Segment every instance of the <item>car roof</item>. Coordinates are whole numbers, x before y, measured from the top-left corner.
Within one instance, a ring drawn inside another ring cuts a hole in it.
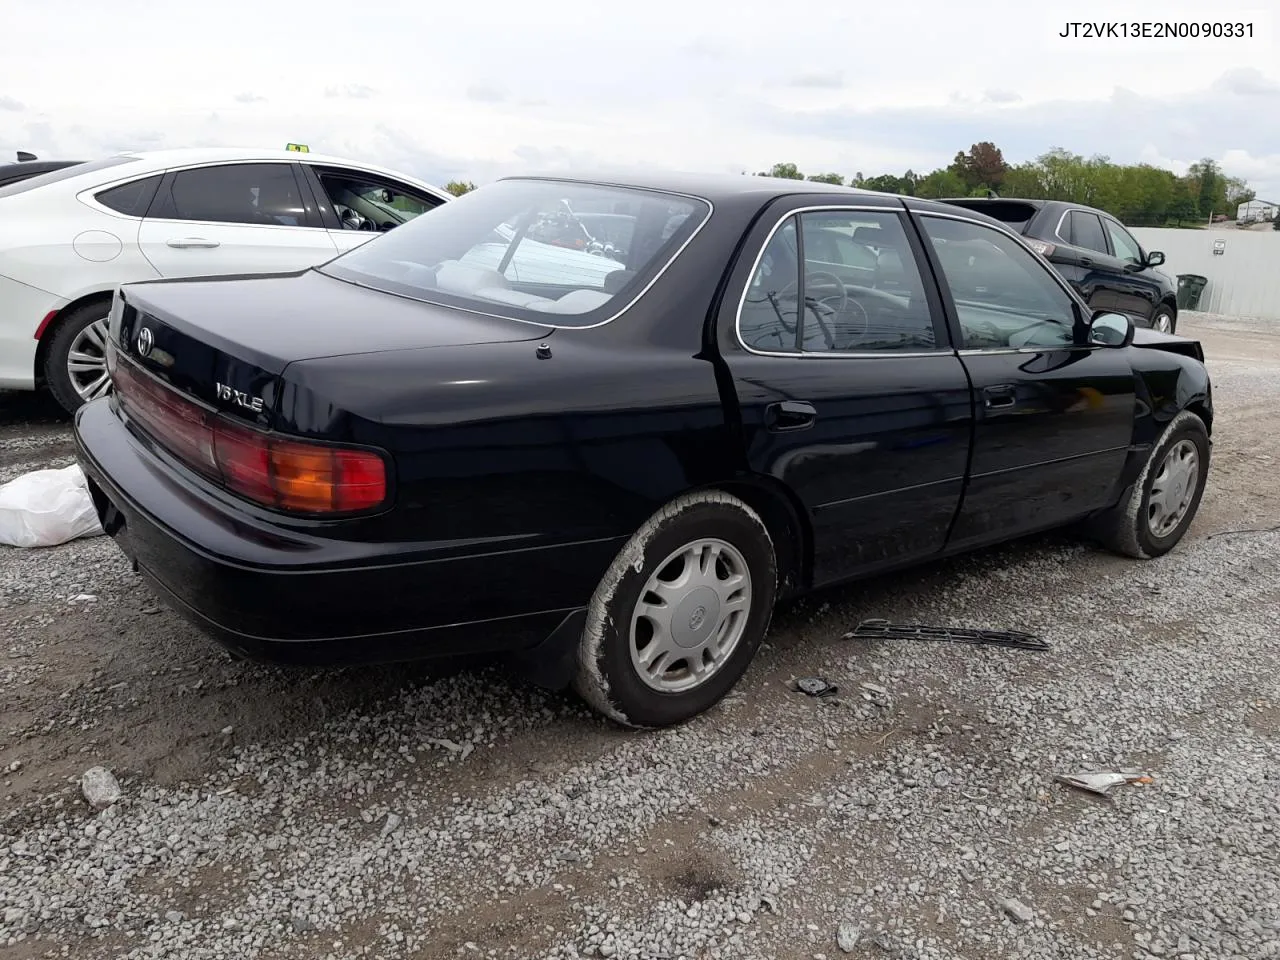
[[[736,200],[744,200],[761,204],[778,197],[811,194],[825,198],[846,197],[850,203],[870,200],[889,209],[897,206],[919,212],[932,212],[955,216],[959,215],[1011,232],[1005,223],[980,211],[960,207],[941,201],[813,181],[729,173],[696,173],[626,169],[620,169],[591,175],[555,173],[506,176],[499,180],[542,180],[634,188],[697,197],[716,205]]]
[[[852,197],[891,196],[883,193],[812,181],[728,173],[704,173],[620,168],[574,174],[554,173],[535,173],[506,176],[500,180],[536,179],[627,187],[699,197],[714,203],[734,198],[779,196],[798,193],[847,194]]]

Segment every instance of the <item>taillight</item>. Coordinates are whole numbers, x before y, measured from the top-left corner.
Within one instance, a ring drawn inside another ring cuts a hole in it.
[[[187,465],[239,495],[273,509],[306,514],[332,514],[361,512],[381,506],[387,497],[386,463],[380,455],[371,451],[279,438],[206,410],[133,369],[129,363],[118,362],[113,376],[118,401],[131,419]]]

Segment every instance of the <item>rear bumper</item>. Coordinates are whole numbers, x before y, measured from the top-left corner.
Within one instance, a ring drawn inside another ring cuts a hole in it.
[[[33,390],[35,385],[35,361],[38,344],[35,335],[42,321],[49,313],[66,305],[68,300],[0,275],[0,389]]]
[[[535,658],[550,638],[557,644],[574,641],[593,589],[622,543],[615,540],[459,555],[451,544],[374,544],[335,540],[271,524],[206,491],[166,464],[123,424],[105,399],[84,405],[76,414],[74,431],[78,457],[104,528],[170,607],[233,651],[252,659],[280,663],[331,664],[371,663],[518,651]]]

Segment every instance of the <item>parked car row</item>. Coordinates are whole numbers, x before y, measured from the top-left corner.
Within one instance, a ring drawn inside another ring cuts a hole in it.
[[[464,652],[513,652],[548,686],[571,684],[602,714],[638,727],[680,723],[717,703],[748,669],[780,598],[1076,522],[1129,557],[1157,557],[1177,545],[1197,511],[1209,469],[1214,402],[1199,343],[1134,325],[1137,304],[1101,270],[1087,297],[1036,250],[1086,242],[1084,231],[1038,242],[1037,228],[989,216],[968,204],[924,201],[815,183],[752,177],[651,177],[620,182],[522,177],[494,182],[394,227],[376,191],[410,192],[425,209],[435,194],[377,172],[293,157],[212,162],[119,159],[68,184],[66,198],[103,214],[79,227],[72,253],[92,266],[128,256],[164,279],[128,284],[87,312],[115,390],[78,408],[76,447],[103,527],[170,605],[242,656],[293,662],[399,661]],[[228,251],[228,204],[283,271],[270,276],[190,279],[186,254]],[[306,270],[278,252],[292,244],[343,245],[337,205],[373,191],[352,249]],[[1122,260],[1123,239],[1098,220],[1108,258]],[[66,236],[69,213],[49,203],[49,236]],[[66,257],[55,247],[41,283],[52,286]],[[26,246],[19,263],[40,266],[39,247]],[[220,190],[186,188],[188,170]]]

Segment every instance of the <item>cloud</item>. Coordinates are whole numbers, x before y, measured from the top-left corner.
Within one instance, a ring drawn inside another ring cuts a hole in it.
[[[263,103],[267,102],[267,98],[251,92],[243,92],[235,95],[234,100],[239,103],[246,104],[259,103]]]
[[[1006,104],[1018,102],[1022,100],[1022,96],[1012,91],[1001,89],[989,89],[983,92],[982,98],[983,102],[993,104]]]
[[[501,88],[496,86],[482,83],[476,83],[467,87],[465,96],[470,100],[483,103],[504,103],[508,98],[507,92]]]
[[[340,86],[329,86],[324,93],[325,97],[331,99],[370,99],[378,93],[373,87],[359,83],[350,83]]]
[[[4,95],[0,95],[0,110],[15,112],[22,112],[26,109],[24,104],[18,100],[10,96]]]
[[[828,72],[807,72],[793,76],[786,81],[787,86],[806,89],[829,89],[833,90],[842,89],[845,84],[843,76],[838,72],[832,71]]]
[[[1267,77],[1255,68],[1239,68],[1225,72],[1214,84],[1215,89],[1240,96],[1259,97],[1277,97],[1280,93],[1280,82]]]

